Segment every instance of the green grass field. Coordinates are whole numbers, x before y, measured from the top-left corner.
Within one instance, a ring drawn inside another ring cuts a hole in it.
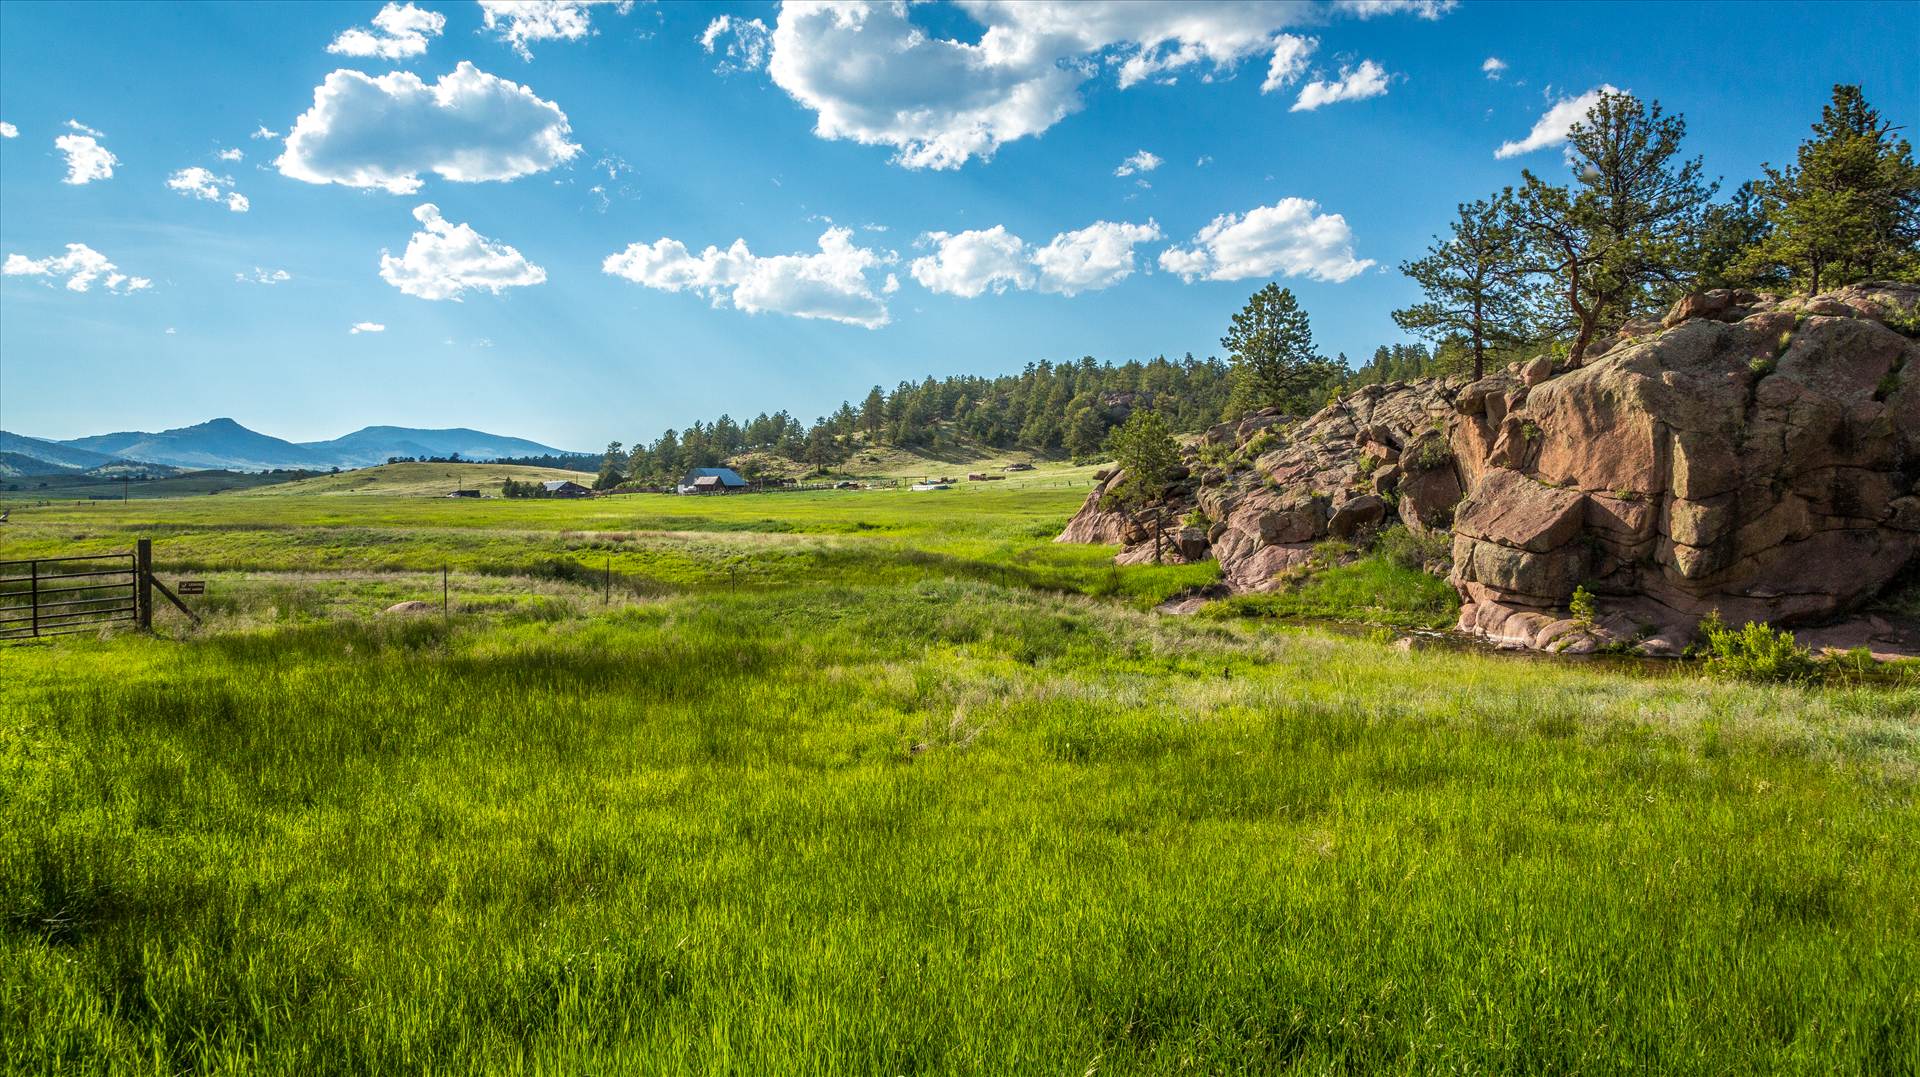
[[[1392,650],[1392,632],[1333,632],[1284,619],[1349,612],[1378,623],[1425,625],[1445,610],[1367,561],[1228,618],[1167,618],[1147,607],[1214,578],[1212,566],[1113,568],[1109,551],[1049,542],[1086,492],[1084,474],[1064,470],[933,494],[865,490],[707,499],[636,496],[575,503],[256,495],[15,510],[0,559],[155,540],[163,578],[207,578],[205,629],[164,616],[160,634],[0,649],[0,1068],[18,1073],[1915,1073],[1920,1052],[1920,684],[1750,687],[1683,667],[1517,658],[1449,648]],[[393,601],[438,598],[441,566],[450,568],[452,617],[377,616]]]

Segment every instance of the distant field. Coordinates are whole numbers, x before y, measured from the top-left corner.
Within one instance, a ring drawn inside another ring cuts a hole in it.
[[[143,481],[81,476],[25,476],[0,479],[0,504],[56,499],[67,500],[101,500],[177,498],[239,492],[290,483],[296,477],[286,473],[198,472]]]
[[[619,595],[646,597],[723,588],[899,582],[951,575],[1061,591],[1127,596],[1144,605],[1218,577],[1214,565],[1150,567],[1122,572],[1110,564],[1111,550],[1050,542],[1087,493],[1090,469],[1057,469],[926,493],[897,489],[698,496],[638,494],[579,500],[474,500],[365,492],[358,496],[300,496],[322,487],[291,483],[244,497],[110,504],[72,503],[18,508],[0,539],[10,558],[127,549],[140,536],[154,539],[156,566],[164,573],[208,576],[214,598],[298,573],[311,593],[335,596],[363,590],[367,574],[453,571],[457,588],[510,580],[577,581],[603,594],[608,573]],[[428,480],[401,475],[396,486]],[[448,465],[390,465],[401,470]]]
[[[943,492],[838,491],[704,498],[640,495],[581,501],[458,501],[412,494],[302,495],[292,485],[236,497],[14,507],[0,557],[114,548],[151,535],[164,578],[206,578],[202,630],[163,610],[160,636],[0,648],[0,1071],[44,1073],[1676,1073],[1913,1073],[1920,1048],[1920,683],[1819,688],[1738,686],[1676,666],[1624,666],[1385,646],[1398,631],[1287,629],[1262,620],[1160,617],[1145,607],[1214,578],[1214,565],[1115,568],[1109,550],[1050,542],[1087,492],[1088,469],[1054,469]],[[1443,596],[1395,597],[1406,581],[1368,564],[1258,605],[1265,615],[1360,610],[1386,624],[1432,624]],[[379,616],[395,601],[438,598],[447,567],[450,617]]]
[[[296,495],[341,494],[382,494],[398,496],[444,496],[457,489],[480,489],[486,496],[499,496],[502,484],[507,479],[525,482],[571,480],[589,486],[594,478],[594,474],[549,468],[499,464],[461,464],[399,463],[318,476],[282,485],[270,491],[265,487],[253,492]]]

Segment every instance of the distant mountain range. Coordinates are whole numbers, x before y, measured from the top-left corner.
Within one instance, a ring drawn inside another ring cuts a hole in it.
[[[0,474],[60,473],[78,471],[107,473],[142,464],[193,470],[219,469],[240,471],[351,468],[379,465],[394,457],[446,457],[457,453],[464,459],[480,461],[510,457],[564,455],[568,452],[525,439],[500,436],[465,428],[441,429],[371,426],[329,441],[294,443],[249,429],[230,418],[220,418],[192,426],[155,432],[128,431],[64,440],[39,439],[0,430]]]

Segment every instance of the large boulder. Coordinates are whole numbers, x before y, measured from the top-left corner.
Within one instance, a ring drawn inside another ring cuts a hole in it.
[[[1920,494],[1920,344],[1882,323],[1910,318],[1920,289],[1858,286],[1841,293],[1788,303],[1746,292],[1705,293],[1676,303],[1665,331],[1532,387],[1525,400],[1502,416],[1493,462],[1505,466],[1481,477],[1456,520],[1454,582],[1464,602],[1461,628],[1505,642],[1535,646],[1540,629],[1561,619],[1575,588],[1585,584],[1618,619],[1613,631],[1625,641],[1686,639],[1704,614],[1788,624],[1829,621],[1880,591],[1920,553],[1910,498]]]

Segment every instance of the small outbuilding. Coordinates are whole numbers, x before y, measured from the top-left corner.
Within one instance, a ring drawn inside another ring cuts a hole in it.
[[[482,492],[477,489],[456,489],[445,496],[452,498],[471,498],[476,499],[482,497]]]
[[[545,481],[541,484],[547,498],[582,498],[591,496],[591,491],[586,487],[570,480]]]
[[[677,483],[677,492],[681,494],[707,494],[745,491],[749,486],[748,482],[731,468],[720,467],[693,468]]]

